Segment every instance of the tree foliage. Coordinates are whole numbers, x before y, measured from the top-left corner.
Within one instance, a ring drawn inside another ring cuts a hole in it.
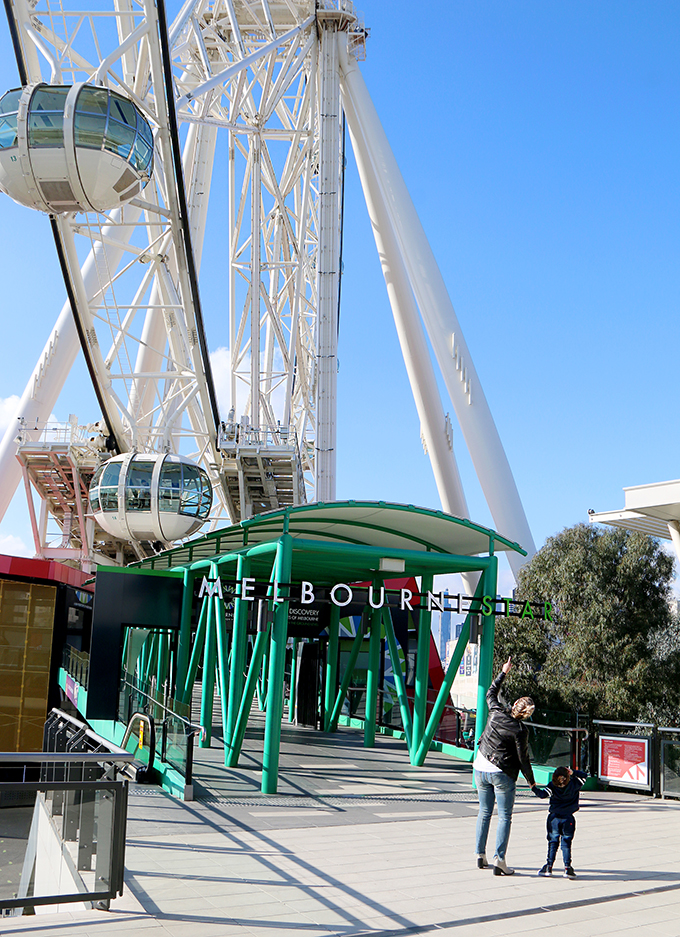
[[[504,617],[496,620],[495,673],[510,654],[514,659],[506,690],[507,697],[532,695],[538,708],[587,712],[593,717],[626,721],[646,717],[677,726],[680,713],[680,627],[669,605],[673,560],[662,550],[657,541],[641,533],[579,524],[547,540],[544,546],[521,571],[515,596],[519,600],[552,601],[554,620],[546,622]]]

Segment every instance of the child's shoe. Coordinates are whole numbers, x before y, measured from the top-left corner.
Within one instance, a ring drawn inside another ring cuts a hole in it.
[[[570,865],[565,867],[564,872],[564,876],[571,879],[576,879],[576,874],[572,866]]]
[[[539,871],[538,874],[540,876],[552,876],[552,866],[546,863]]]

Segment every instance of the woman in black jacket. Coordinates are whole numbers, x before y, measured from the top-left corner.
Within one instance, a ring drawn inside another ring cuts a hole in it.
[[[509,875],[515,872],[508,867],[505,859],[510,833],[517,778],[520,770],[532,788],[536,786],[528,751],[528,732],[522,721],[534,712],[534,702],[528,697],[523,697],[515,701],[511,709],[507,709],[498,699],[500,688],[511,667],[511,658],[507,659],[501,672],[491,685],[486,695],[489,711],[487,723],[480,739],[476,758],[473,765],[475,782],[478,792],[480,806],[476,829],[477,868],[487,868],[486,844],[495,801],[499,802],[494,875]]]

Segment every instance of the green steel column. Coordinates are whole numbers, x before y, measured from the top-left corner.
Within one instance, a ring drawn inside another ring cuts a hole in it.
[[[225,742],[225,764],[229,767],[236,767],[238,762],[243,742],[263,657],[264,649],[269,639],[269,623],[266,630],[258,634],[255,642],[237,718],[232,737],[229,743]]]
[[[184,704],[191,704],[192,693],[201,653],[203,652],[205,639],[205,629],[209,599],[207,596],[203,601],[200,614],[189,664],[183,686],[178,682],[177,699]]]
[[[180,629],[178,638],[177,665],[173,694],[177,699],[185,686],[190,657],[191,643],[191,622],[193,605],[194,575],[191,571],[185,570],[183,580],[183,594],[180,621]]]
[[[450,691],[469,639],[471,613],[468,613],[459,637],[442,685],[436,699],[421,742],[416,747],[410,762],[415,766],[422,766],[439,723],[445,706],[450,698]],[[484,593],[484,576],[482,576],[475,592],[475,597],[480,600]]]
[[[340,608],[332,604],[329,627],[329,635],[327,649],[324,718],[324,731],[329,732],[331,723],[331,713],[336,692],[338,657]]]
[[[145,680],[145,675],[147,652],[147,646],[149,639],[148,635],[141,647],[137,658],[136,669],[139,680]]]
[[[224,601],[216,593],[212,600],[214,604],[213,615],[216,636],[217,652],[217,668],[219,680],[219,687],[221,708],[223,740],[226,740],[227,722],[228,689],[229,685],[228,666],[228,642],[226,628]],[[211,579],[217,580],[219,573],[216,564],[211,564]]]
[[[411,755],[413,733],[412,728],[412,720],[406,691],[405,680],[401,665],[390,609],[386,607],[382,610],[385,630],[399,704],[401,717],[409,753]]]
[[[145,643],[147,646],[147,653],[145,663],[145,670],[144,679],[150,682],[153,675],[155,676],[156,663],[158,658],[158,634],[150,634]]]
[[[288,597],[282,602],[274,604],[274,620],[271,639],[263,757],[262,792],[266,794],[276,793],[278,784],[278,775],[283,697],[283,689],[288,622]],[[275,561],[275,582],[284,584],[283,589],[287,597],[290,592],[289,586],[292,564],[292,539],[289,533],[284,533],[280,539]]]
[[[427,697],[429,681],[429,669],[431,622],[431,613],[427,609],[426,594],[433,589],[433,576],[429,574],[421,576],[421,594],[418,618],[417,648],[415,674],[413,733],[413,746],[417,749],[421,742],[425,729],[427,714]]]
[[[268,671],[270,662],[271,640],[264,648],[263,664],[258,681],[257,688],[258,708],[262,711],[266,708],[267,686]]]
[[[341,710],[363,642],[364,630],[363,616],[353,642],[347,667],[344,675],[334,704],[330,722],[330,732],[334,732],[337,728],[338,721]]]
[[[297,661],[298,639],[294,637],[293,644],[291,666],[291,681],[289,699],[288,721],[292,723],[295,719],[296,707],[296,677]]]
[[[169,636],[163,632],[158,635],[157,649],[156,672],[156,684],[157,692],[162,692],[165,679],[167,675],[167,659],[169,652]]]
[[[211,744],[212,724],[215,677],[216,651],[216,630],[214,618],[214,602],[208,599],[208,609],[206,619],[206,632],[203,662],[203,668],[200,723],[204,730],[204,734],[199,743],[199,747],[209,748]]]
[[[378,693],[380,674],[380,644],[382,617],[382,609],[372,609],[371,614],[369,649],[369,660],[367,673],[366,696],[366,707],[364,725],[364,747],[370,748],[374,747],[376,730]],[[374,588],[379,587],[379,583],[374,582]]]
[[[123,645],[122,650],[121,659],[123,663],[123,666],[126,670],[127,657],[127,653],[128,645],[130,637],[130,628],[126,627],[124,633]]]
[[[234,615],[228,702],[227,715],[227,721],[225,725],[225,750],[227,739],[231,739],[238,716],[238,712],[243,692],[245,678],[244,674],[246,661],[247,643],[247,620],[248,608],[251,603],[243,600],[240,595],[240,584],[244,578],[250,575],[250,561],[247,557],[239,556],[237,563],[237,592],[234,607]]]
[[[487,720],[488,710],[486,695],[493,679],[493,668],[495,625],[495,618],[493,614],[484,615],[479,653],[477,706],[475,728],[475,751]],[[497,577],[498,561],[496,556],[490,556],[488,565],[481,578],[482,596],[489,596],[493,602],[497,593]]]

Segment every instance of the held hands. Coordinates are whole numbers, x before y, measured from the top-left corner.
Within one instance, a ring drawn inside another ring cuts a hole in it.
[[[507,674],[510,670],[512,665],[511,662],[511,657],[509,657],[507,661],[503,664],[502,669],[503,673],[507,675]]]

